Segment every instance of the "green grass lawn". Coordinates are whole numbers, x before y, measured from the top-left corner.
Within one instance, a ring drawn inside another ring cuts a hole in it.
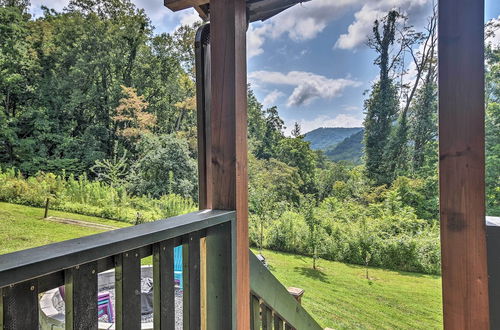
[[[103,230],[59,223],[43,220],[44,209],[37,208],[5,203],[0,203],[0,243],[0,254],[3,254],[75,238],[85,236],[102,232]],[[131,225],[126,223],[115,221],[80,215],[56,211],[50,211],[48,215],[52,216],[105,224],[116,227],[125,227]]]
[[[318,270],[312,270],[312,258],[265,250],[263,253],[269,263],[271,272],[286,286],[300,287],[306,290],[302,301],[303,305],[322,326],[337,329],[442,329],[441,284],[441,278],[437,276],[391,271],[374,268],[368,269],[371,280],[367,280],[364,267],[328,261],[320,260]]]
[[[272,272],[285,286],[293,286],[305,289],[303,300],[304,307],[319,321],[322,326],[337,329],[442,329],[441,296],[441,284],[440,277],[411,273],[405,273],[373,268],[369,270],[370,280],[365,279],[365,267],[320,260],[318,270],[312,270],[312,258],[265,250],[264,254],[268,261]],[[102,232],[100,229],[82,227],[43,220],[43,209],[4,203],[0,203],[0,255],[11,252]],[[94,222],[124,228],[130,224],[120,222],[56,211],[50,211],[51,216]],[[151,258],[144,258],[143,264],[151,264]]]

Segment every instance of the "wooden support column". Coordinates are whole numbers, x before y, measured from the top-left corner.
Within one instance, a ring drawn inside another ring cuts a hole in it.
[[[489,318],[487,264],[485,233],[485,210],[484,95],[484,0],[439,0],[439,87],[440,195],[441,235],[444,324],[446,329],[489,329]]]
[[[238,329],[250,329],[250,302],[248,238],[248,190],[247,157],[247,81],[246,48],[247,13],[245,0],[211,0],[211,17],[211,115],[212,203],[213,209],[236,210],[236,225],[234,246],[235,276],[233,273],[233,295],[235,310],[233,325]]]

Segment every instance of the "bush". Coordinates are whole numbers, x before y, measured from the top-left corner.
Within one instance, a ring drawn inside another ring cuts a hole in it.
[[[44,207],[47,197],[51,201],[50,208],[57,210],[134,223],[138,217],[148,221],[152,221],[194,211],[196,206],[192,199],[174,194],[163,195],[156,199],[145,196],[130,196],[124,187],[113,187],[105,183],[97,181],[91,181],[84,175],[77,178],[71,175],[67,179],[62,175],[57,175],[50,173],[39,173],[35,176],[27,179],[13,170],[0,171],[0,201],[37,207]]]
[[[380,267],[394,270],[435,274],[440,274],[440,260],[439,229],[436,221],[420,219],[413,208],[407,205],[396,189],[383,190],[383,197],[379,202],[365,205],[355,201],[341,201],[334,197],[326,198],[314,211],[316,216],[321,220],[320,225],[323,239],[320,257],[331,260],[354,264],[365,265],[369,255],[369,266]],[[307,255],[312,255],[307,243],[309,234],[307,225],[302,215],[293,211],[287,211],[266,225],[264,235],[264,248]],[[250,237],[253,244],[257,244],[258,234],[258,228],[251,219],[250,226]]]

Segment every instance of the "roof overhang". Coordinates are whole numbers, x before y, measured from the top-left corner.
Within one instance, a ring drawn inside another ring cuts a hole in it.
[[[299,3],[310,1],[311,0],[247,0],[247,5],[249,18],[249,22],[264,21]],[[209,20],[210,14],[210,0],[164,0],[165,6],[173,11],[177,11],[189,8],[193,8],[196,9],[202,19]]]

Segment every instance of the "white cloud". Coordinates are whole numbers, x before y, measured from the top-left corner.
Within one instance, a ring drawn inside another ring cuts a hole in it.
[[[288,98],[287,106],[296,106],[307,105],[317,98],[331,99],[341,95],[344,89],[348,87],[358,87],[362,83],[348,79],[332,79],[319,75],[308,72],[294,71],[284,74],[279,72],[263,71],[256,71],[249,75],[250,80],[260,83],[276,85],[286,85],[296,87]]]
[[[341,107],[343,108],[342,109],[346,111],[353,112],[361,110],[362,109],[358,106],[350,105],[345,105]]]
[[[335,48],[346,49],[352,49],[364,44],[367,40],[370,34],[375,20],[381,18],[391,9],[395,9],[409,17],[409,25],[421,23],[422,18],[428,15],[428,11],[431,0],[370,0],[364,4],[360,10],[355,13],[355,21],[349,25],[347,33],[341,35],[335,44]]]
[[[197,22],[201,20],[201,19],[198,13],[193,9],[189,9],[181,12],[180,13],[180,24],[183,25],[188,25],[190,26]]]
[[[51,1],[43,0],[31,0],[31,11],[36,14],[41,14],[41,6],[45,6],[51,9],[55,9],[57,11],[61,11],[68,5],[69,1],[70,0],[49,0]]]
[[[301,132],[306,133],[318,128],[323,127],[363,127],[363,120],[362,118],[347,114],[339,114],[334,117],[331,117],[324,115],[319,116],[311,120],[302,119],[298,120],[292,120],[285,123],[287,128],[293,128],[295,121],[299,123],[301,127]]]
[[[261,54],[264,52],[263,47],[265,40],[264,33],[265,35],[266,30],[265,26],[258,27],[254,27],[254,25],[250,25],[247,34],[247,54],[248,58],[250,58]]]
[[[334,46],[343,49],[353,49],[365,43],[373,25],[374,20],[383,16],[391,9],[397,9],[410,17],[410,24],[420,23],[424,17],[428,15],[429,5],[433,0],[315,0],[297,5],[269,20],[261,24],[256,28],[249,28],[249,57],[262,54],[265,41],[269,39],[275,39],[287,36],[292,40],[297,42],[315,39],[331,22],[343,17],[346,13],[354,11],[354,20],[349,26],[346,33],[341,35]]]
[[[266,40],[280,38],[286,35],[294,41],[303,41],[313,39],[327,27],[328,23],[340,17],[354,4],[362,0],[315,0],[297,5],[289,9],[269,20],[263,23],[253,23],[250,27],[248,33],[248,47],[249,57],[259,55],[263,53],[262,47]]]
[[[275,102],[280,98],[285,95],[285,94],[278,90],[274,90],[268,94],[263,100],[262,102],[265,107],[266,105],[266,107],[275,105]]]

